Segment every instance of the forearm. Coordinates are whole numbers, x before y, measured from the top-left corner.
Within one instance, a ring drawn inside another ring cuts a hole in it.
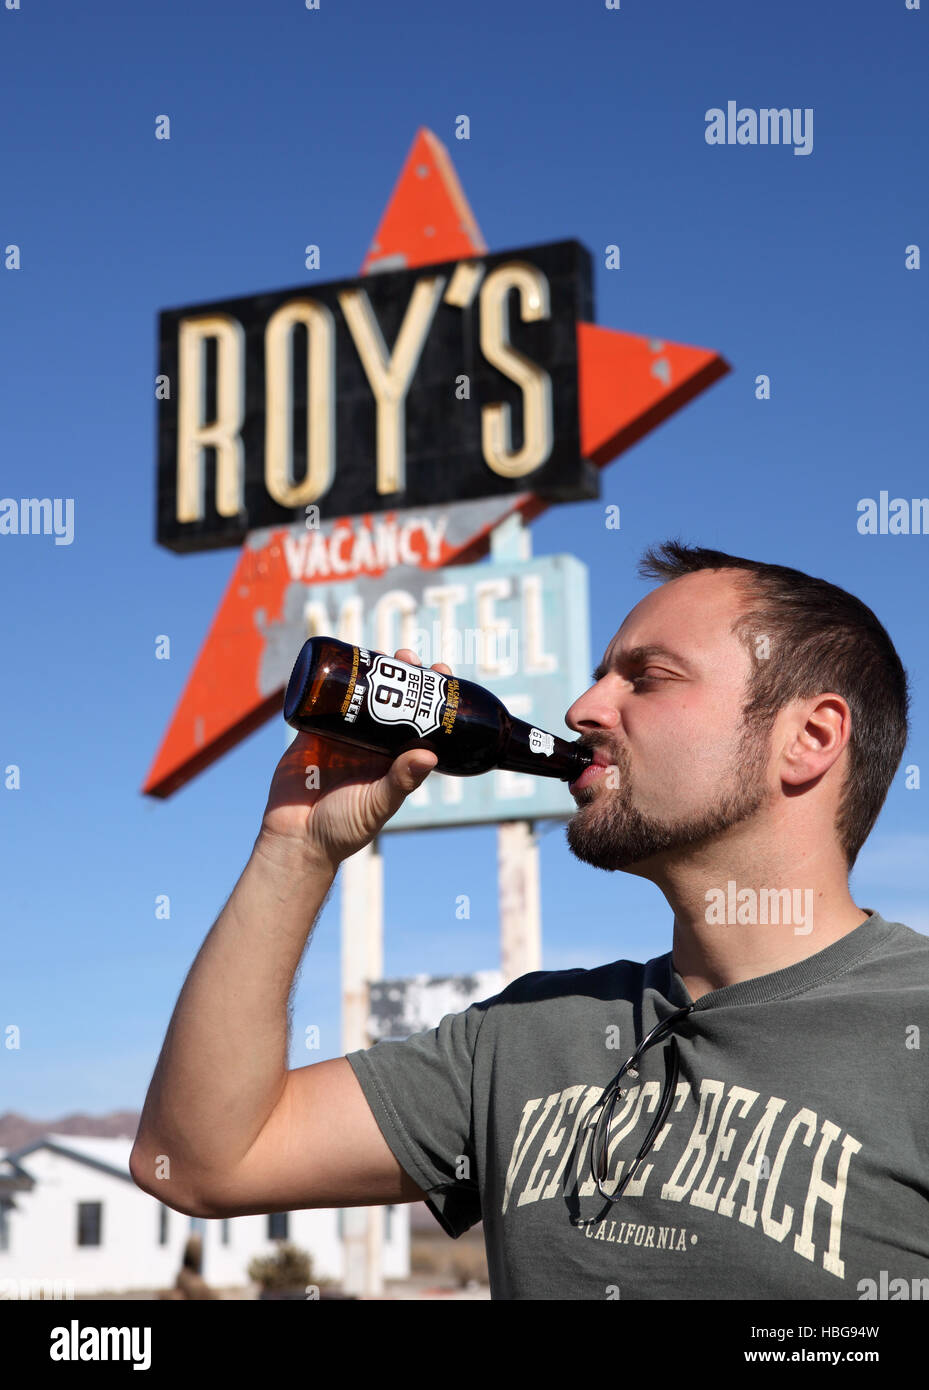
[[[133,1154],[133,1172],[142,1185],[156,1182],[159,1156],[168,1158],[175,1192],[189,1197],[238,1164],[254,1142],[282,1095],[288,1074],[288,1003],[294,979],[314,924],[333,883],[336,867],[259,836],[245,869],[195,959],[176,1004],[144,1106]],[[170,1202],[172,1182],[159,1187]]]

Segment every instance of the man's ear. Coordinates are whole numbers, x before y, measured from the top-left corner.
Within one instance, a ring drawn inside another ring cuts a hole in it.
[[[847,745],[851,734],[851,713],[845,698],[833,693],[827,693],[808,700],[796,702],[791,708],[782,759],[781,775],[783,781],[791,785],[800,786],[820,777],[834,765]]]

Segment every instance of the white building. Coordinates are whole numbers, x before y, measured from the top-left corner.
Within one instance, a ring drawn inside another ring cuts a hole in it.
[[[210,1220],[188,1217],[164,1205],[135,1185],[128,1167],[133,1138],[79,1137],[50,1133],[15,1150],[0,1150],[0,1299],[37,1296],[40,1285],[48,1297],[173,1288],[187,1239],[193,1230],[203,1235],[202,1276],[214,1289],[248,1286],[248,1265],[254,1256],[273,1254],[278,1241],[285,1239],[311,1255],[314,1280],[343,1279],[342,1211],[331,1209]],[[385,1280],[409,1277],[409,1206],[384,1208],[382,1271]]]

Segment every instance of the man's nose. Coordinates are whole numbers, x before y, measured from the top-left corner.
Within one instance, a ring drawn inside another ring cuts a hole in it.
[[[605,677],[590,688],[572,704],[565,716],[566,725],[579,734],[598,728],[613,729],[621,722],[619,703],[622,683],[616,678]]]

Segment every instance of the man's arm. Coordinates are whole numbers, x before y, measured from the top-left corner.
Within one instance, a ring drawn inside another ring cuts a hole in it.
[[[214,1216],[299,1208],[418,1200],[423,1195],[398,1164],[382,1136],[349,1064],[343,1057],[288,1072],[287,1006],[295,974],[340,862],[369,842],[435,764],[435,755],[420,749],[392,760],[342,746],[337,759],[330,756],[332,746],[300,734],[278,764],[258,838],[242,875],[200,950],[179,996],[147,1094],[129,1166],[135,1183],[167,1205],[194,1215]],[[306,791],[306,767],[321,765],[321,790]]]

